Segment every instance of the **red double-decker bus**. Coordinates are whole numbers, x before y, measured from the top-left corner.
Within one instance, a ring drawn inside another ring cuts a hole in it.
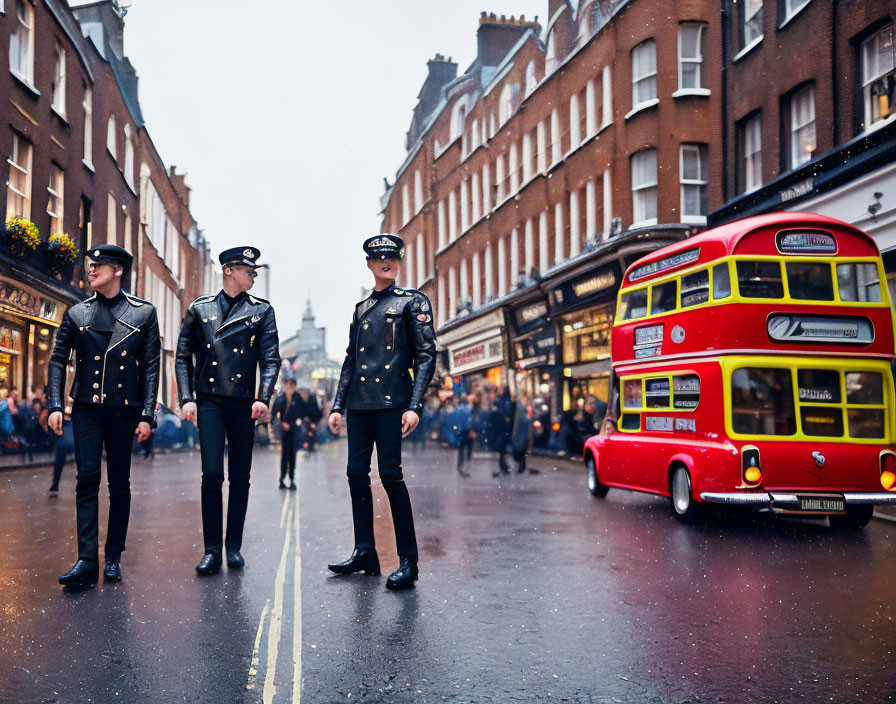
[[[871,237],[846,223],[813,214],[780,213],[744,219],[658,250],[628,267],[621,287],[611,341],[614,391],[603,432],[587,441],[584,453],[590,492],[601,498],[611,486],[669,496],[674,516],[690,519],[707,503],[746,505],[776,512],[829,517],[832,527],[861,528],[870,520],[875,504],[896,503],[896,394],[894,390],[894,322],[880,254]]]

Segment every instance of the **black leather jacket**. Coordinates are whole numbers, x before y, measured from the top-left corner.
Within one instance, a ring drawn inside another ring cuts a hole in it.
[[[358,410],[395,408],[420,412],[424,393],[432,379],[435,369],[436,350],[431,305],[428,297],[416,290],[391,287],[381,299],[371,296],[357,304],[349,334],[349,342],[336,393],[332,411],[342,413],[346,410]]]
[[[149,302],[127,294],[110,310],[115,320],[111,339],[90,328],[99,305],[95,294],[86,300],[72,306],[64,315],[56,335],[54,348],[48,366],[48,408],[51,412],[64,410],[64,396],[67,366],[73,349],[75,354],[75,377],[71,392],[72,398],[78,402],[116,406],[136,406],[142,409],[142,419],[155,427],[155,410],[159,382],[160,340],[156,309]]]
[[[226,320],[223,315],[224,294],[222,290],[216,295],[201,296],[191,304],[184,319],[177,345],[175,367],[180,405],[196,400],[196,394],[212,394],[259,400],[268,405],[278,376],[281,363],[278,334],[274,310],[268,301],[248,294],[239,297]],[[261,373],[260,383],[256,383],[256,370],[260,367]]]

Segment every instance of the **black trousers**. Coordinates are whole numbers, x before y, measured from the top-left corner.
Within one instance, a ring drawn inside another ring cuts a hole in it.
[[[280,476],[281,482],[288,473],[291,482],[294,478],[297,449],[297,439],[295,430],[287,432],[283,432],[281,436],[281,463]]]
[[[472,457],[473,441],[472,435],[468,431],[460,434],[459,440],[457,462],[457,468],[460,470],[465,460],[470,461]]]
[[[207,396],[197,399],[197,419],[202,467],[201,498],[202,516],[205,550],[221,551],[223,545],[236,551],[241,548],[243,530],[248,501],[255,423],[251,416],[252,399]],[[222,539],[223,511],[224,453],[226,439],[228,450],[228,471],[229,489],[226,534],[226,542]]]
[[[417,557],[417,547],[411,503],[406,485],[403,479],[401,465],[401,419],[404,411],[396,409],[376,410],[348,411],[346,417],[348,444],[348,461],[347,474],[352,503],[355,547],[375,547],[373,520],[374,516],[370,477],[372,452],[375,445],[377,450],[379,475],[389,500],[396,538],[398,557]]]
[[[136,428],[140,420],[141,409],[135,408],[75,403],[72,413],[75,455],[77,468],[76,493],[78,545],[79,559],[98,564],[98,531],[99,493],[103,447],[106,451],[109,498],[109,513],[105,552],[106,559],[119,559],[125,548],[131,499],[130,482],[131,449]]]

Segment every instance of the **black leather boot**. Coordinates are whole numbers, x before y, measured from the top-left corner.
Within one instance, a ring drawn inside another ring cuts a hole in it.
[[[379,560],[375,549],[371,548],[355,548],[350,558],[346,561],[340,563],[328,565],[328,569],[337,574],[349,574],[362,571],[367,575],[377,575],[381,574]]]
[[[401,590],[414,588],[414,583],[418,578],[417,557],[401,557],[399,568],[392,573],[387,579],[386,583],[386,587],[391,590]]]
[[[281,477],[279,481],[279,486],[278,484],[279,489],[287,489],[287,486],[284,481],[284,477]]]
[[[120,582],[121,578],[120,559],[115,559],[105,558],[104,577],[104,581],[109,582]]]
[[[211,550],[206,552],[201,560],[195,569],[200,576],[209,576],[217,574],[220,570],[222,562],[221,552]]]
[[[230,569],[241,569],[245,564],[244,558],[238,550],[230,548],[226,548],[226,556],[227,564]]]
[[[59,583],[66,586],[77,587],[87,587],[95,585],[98,579],[99,570],[98,563],[92,563],[78,559],[70,570],[58,578]]]

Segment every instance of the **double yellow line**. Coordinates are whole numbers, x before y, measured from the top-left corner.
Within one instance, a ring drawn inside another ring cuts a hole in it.
[[[273,606],[270,598],[262,610],[251,659],[247,687],[248,691],[256,689],[259,674],[258,670],[262,638],[267,623],[266,665],[263,675],[262,704],[273,704],[277,689],[274,683],[282,633],[283,604],[285,595],[286,576],[292,547],[293,571],[293,632],[292,636],[293,668],[292,704],[300,704],[301,694],[301,648],[302,644],[301,621],[301,551],[300,518],[298,492],[289,492],[281,516],[280,527],[285,529],[283,546],[274,585]]]

